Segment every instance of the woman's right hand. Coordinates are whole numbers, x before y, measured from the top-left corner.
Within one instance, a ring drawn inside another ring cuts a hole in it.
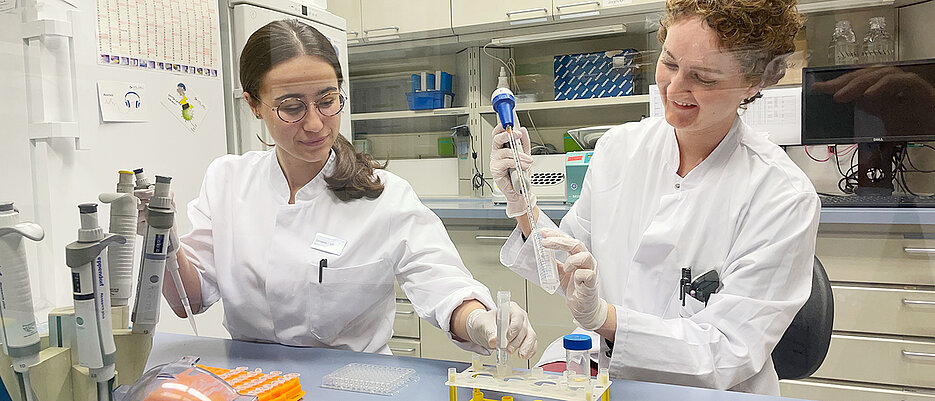
[[[519,217],[526,213],[527,209],[535,205],[535,194],[530,194],[529,198],[531,205],[527,205],[525,199],[513,185],[509,172],[515,165],[512,149],[503,145],[512,142],[510,135],[502,126],[498,125],[492,132],[492,146],[490,156],[490,168],[494,182],[506,198],[507,203],[506,212],[508,217]],[[520,164],[526,177],[534,160],[530,155],[530,142],[527,130],[521,127],[513,131],[513,136],[521,141],[523,149],[518,152],[520,159]]]

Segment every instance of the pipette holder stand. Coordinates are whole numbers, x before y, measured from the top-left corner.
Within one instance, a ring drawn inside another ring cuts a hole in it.
[[[455,368],[448,368],[448,381],[444,384],[449,387],[449,401],[457,401],[457,388],[468,388],[473,392],[470,401],[499,401],[494,399],[486,399],[481,390],[566,401],[609,401],[609,388],[612,384],[607,369],[601,369],[597,378],[576,375],[566,371],[563,376],[548,374],[538,367],[531,370],[519,369],[511,369],[506,375],[498,365],[483,365],[475,354],[470,367],[459,373]],[[512,395],[502,396],[501,401],[512,401]]]
[[[31,366],[29,371],[31,382],[37,401],[97,401],[97,382],[89,376],[89,369],[79,366],[76,350],[74,346],[75,334],[74,309],[70,307],[53,309],[49,314],[50,335],[41,336],[40,362]],[[128,306],[112,307],[113,319],[113,332],[116,345],[115,365],[117,373],[114,387],[133,383],[141,377],[152,348],[152,334],[137,334],[128,329],[130,312]],[[9,357],[0,352],[0,376],[7,388],[13,401],[23,401],[19,391],[16,377]]]

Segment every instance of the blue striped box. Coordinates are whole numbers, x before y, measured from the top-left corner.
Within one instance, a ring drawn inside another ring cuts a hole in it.
[[[567,100],[634,95],[634,68],[638,51],[631,49],[619,51],[585,53],[554,56],[554,77],[555,100]],[[618,58],[618,67],[614,67],[614,57],[623,58],[622,67]],[[608,55],[618,53],[615,57]]]

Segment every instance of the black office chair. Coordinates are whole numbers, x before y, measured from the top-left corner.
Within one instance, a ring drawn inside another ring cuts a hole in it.
[[[816,256],[814,260],[811,296],[797,314],[772,353],[772,358],[775,368],[780,379],[799,379],[808,377],[816,371],[822,363],[828,351],[831,337],[833,318],[833,295],[829,279],[822,265]]]

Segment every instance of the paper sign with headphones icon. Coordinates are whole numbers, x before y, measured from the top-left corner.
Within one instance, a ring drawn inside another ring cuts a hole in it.
[[[143,122],[147,121],[147,105],[145,97],[144,85],[141,83],[121,82],[115,81],[98,81],[99,106],[103,122]]]

